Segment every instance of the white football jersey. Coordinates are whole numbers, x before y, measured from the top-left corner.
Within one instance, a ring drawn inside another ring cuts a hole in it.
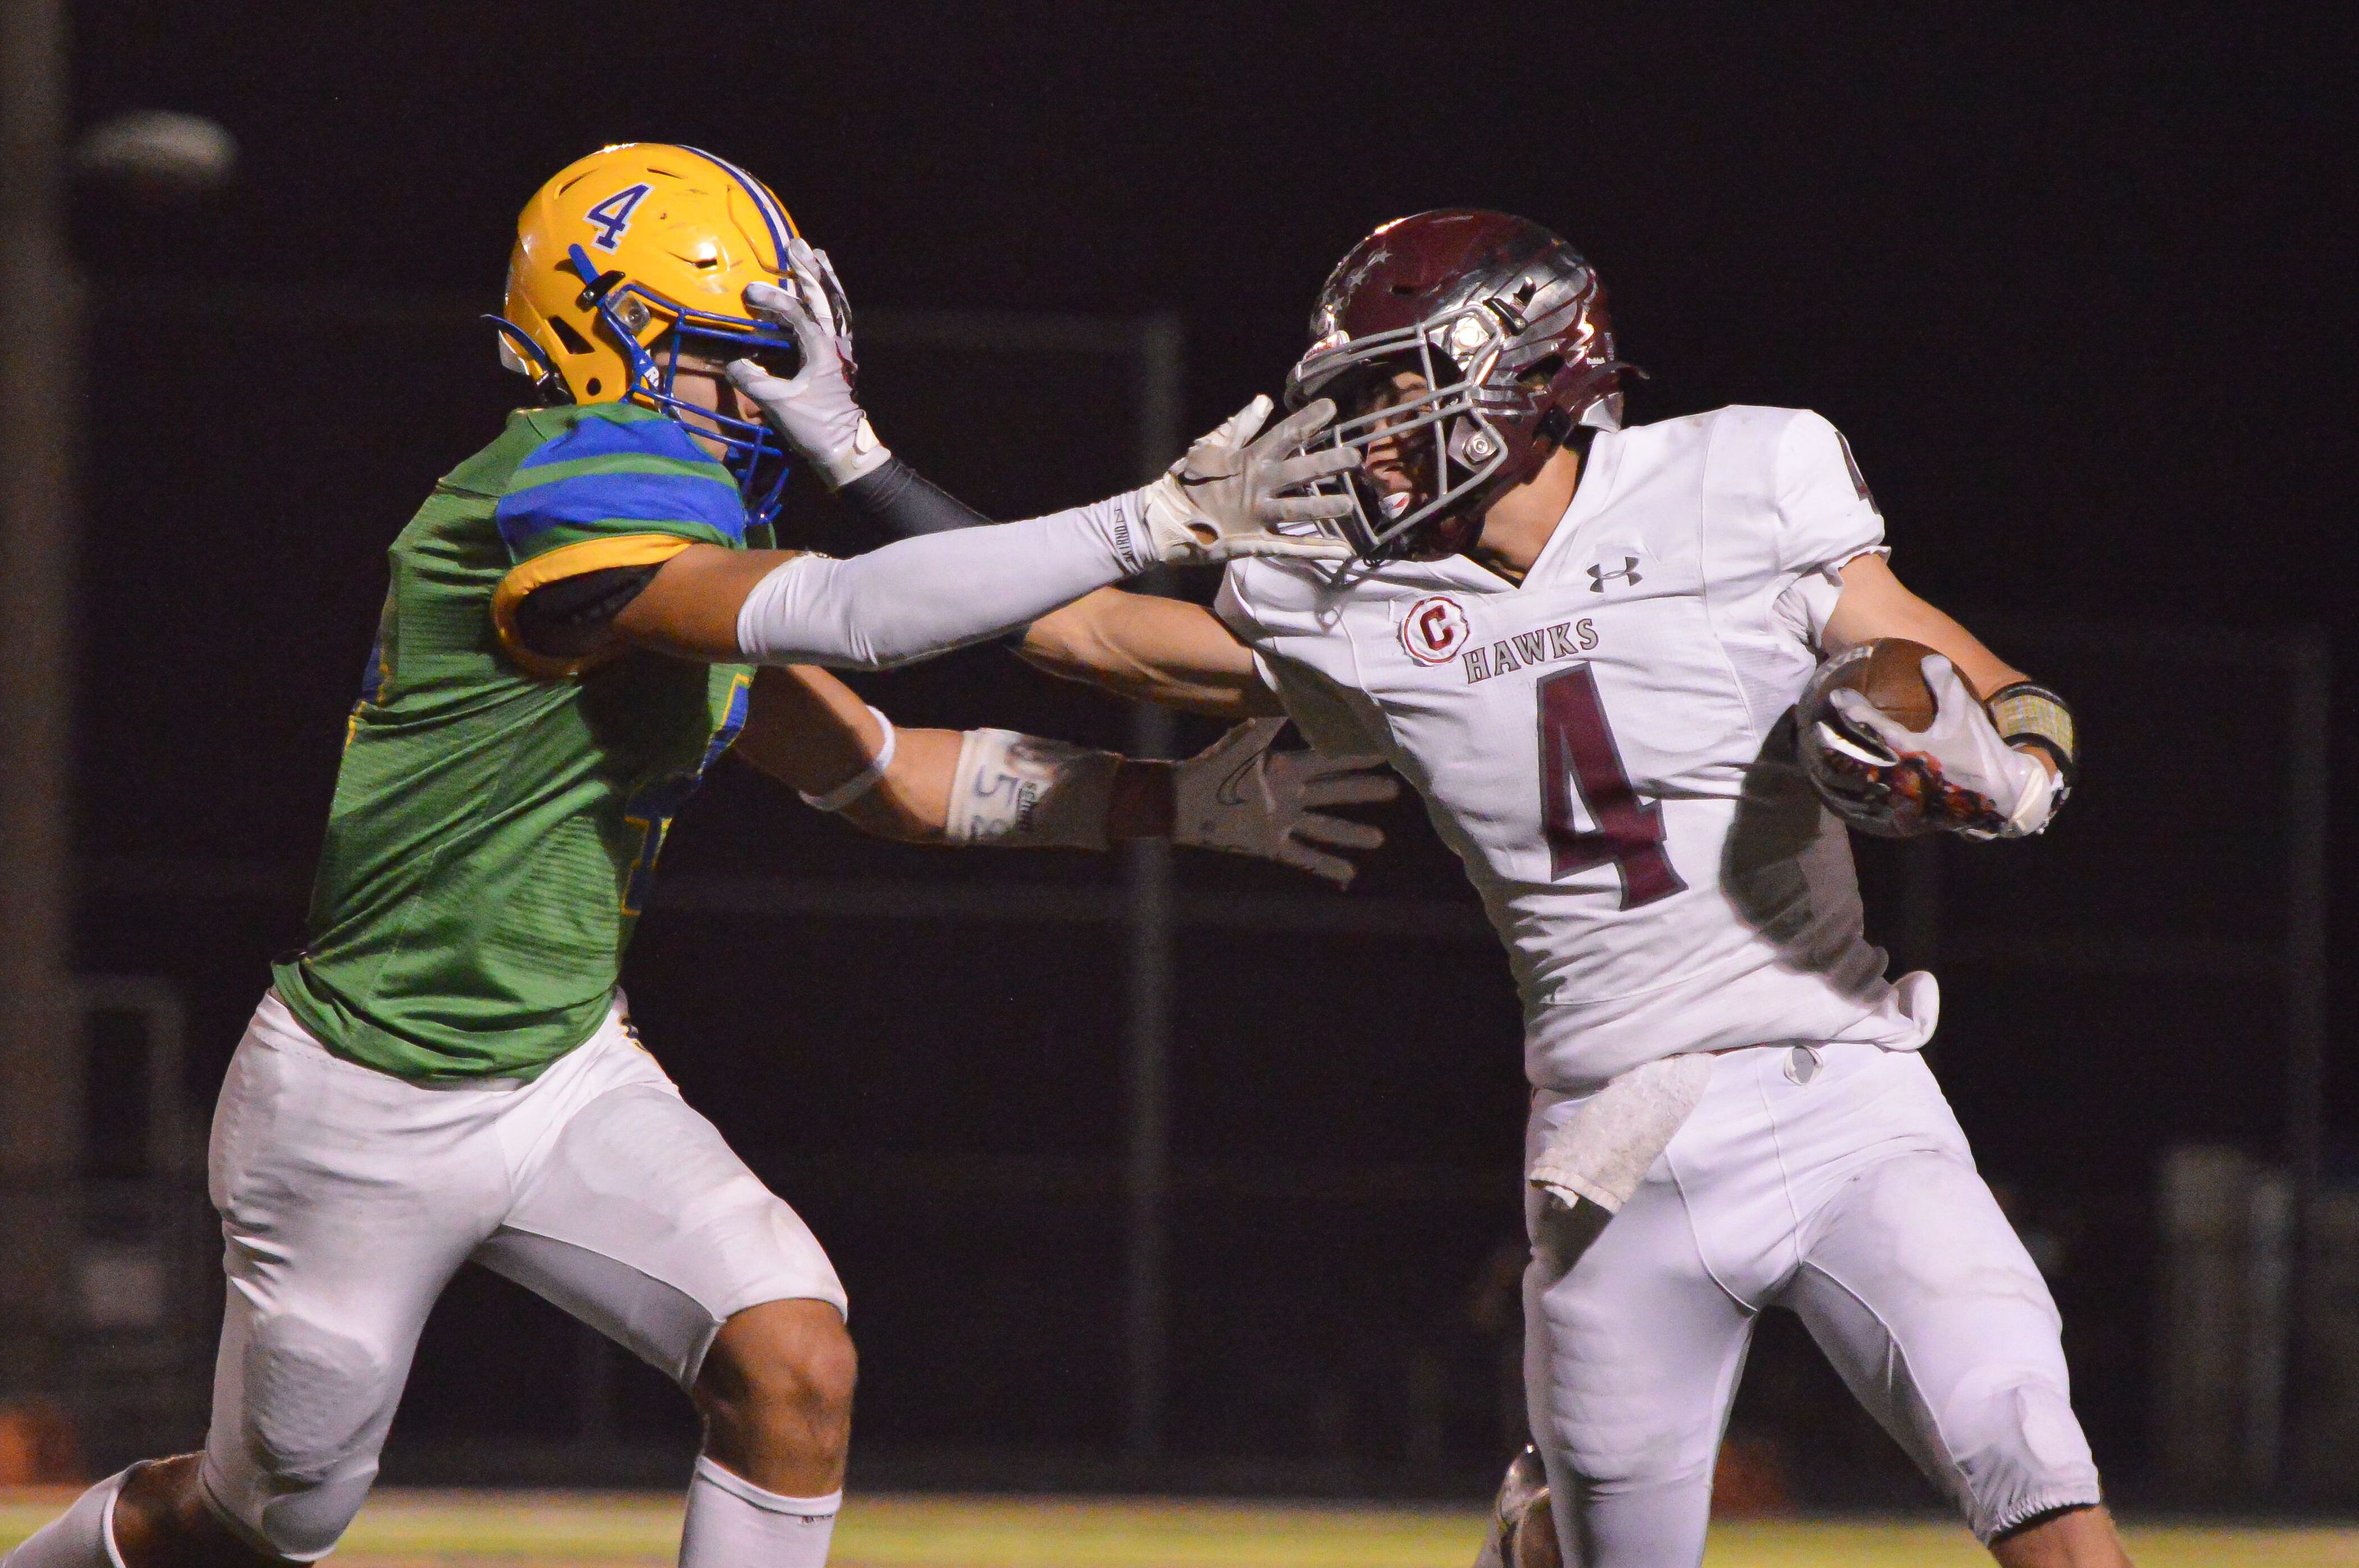
[[[1568,513],[1519,587],[1463,558],[1366,567],[1250,558],[1231,565],[1216,606],[1314,746],[1325,752],[1381,754],[1421,792],[1439,833],[1461,857],[1511,956],[1525,1005],[1527,1068],[1535,1085],[1577,1092],[1641,1062],[1677,1053],[1779,1042],[1860,1041],[1913,1049],[1931,1032],[1931,987],[1894,988],[1885,980],[1886,955],[1866,943],[1846,830],[1822,808],[1795,764],[1781,723],[1817,665],[1816,639],[1838,591],[1837,568],[1882,546],[1883,524],[1842,436],[1811,411],[1734,406],[1597,437]]]

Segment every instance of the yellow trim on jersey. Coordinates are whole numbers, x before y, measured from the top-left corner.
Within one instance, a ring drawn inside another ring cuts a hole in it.
[[[576,676],[620,652],[620,648],[569,659],[553,658],[526,648],[515,624],[516,609],[534,589],[560,580],[596,570],[661,565],[696,542],[669,534],[644,534],[580,541],[532,557],[513,568],[495,588],[490,610],[502,651],[535,679],[554,680]]]

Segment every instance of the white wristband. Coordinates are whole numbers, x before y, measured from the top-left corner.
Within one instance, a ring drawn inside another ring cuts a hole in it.
[[[881,728],[883,739],[879,751],[861,771],[833,788],[818,795],[798,792],[804,803],[816,809],[830,813],[841,811],[869,793],[883,778],[895,758],[897,738],[896,728],[882,712],[871,706],[866,708]]]
[[[1108,841],[1106,819],[1119,759],[1114,754],[1002,730],[969,730],[963,737],[944,829],[945,841],[955,846],[1106,848]]]

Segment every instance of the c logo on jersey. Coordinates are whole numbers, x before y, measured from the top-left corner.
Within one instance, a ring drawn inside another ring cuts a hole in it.
[[[1471,628],[1464,610],[1452,599],[1446,596],[1430,596],[1412,604],[1401,622],[1400,640],[1405,650],[1414,660],[1428,665],[1444,664],[1454,658],[1469,638]]]
[[[612,252],[617,248],[617,242],[629,226],[635,208],[651,192],[651,186],[641,183],[632,185],[602,200],[588,210],[585,220],[601,231],[592,242],[597,247]]]

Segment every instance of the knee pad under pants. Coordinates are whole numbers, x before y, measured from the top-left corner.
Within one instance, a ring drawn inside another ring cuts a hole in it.
[[[201,1473],[208,1500],[215,1512],[252,1543],[297,1561],[313,1561],[331,1552],[370,1492],[408,1361],[406,1346],[394,1353],[294,1312],[262,1317],[244,1306],[233,1289],[216,1373],[214,1416]]]
[[[1526,1277],[1527,1396],[1533,1433],[1547,1470],[1567,1568],[1690,1567],[1701,1558],[1709,1517],[1712,1473],[1725,1415],[1743,1369],[1753,1316],[1712,1281],[1695,1248],[1675,1193],[1667,1183],[1648,1183],[1568,1268],[1553,1220],[1536,1198],[1530,1206],[1536,1251]]]

